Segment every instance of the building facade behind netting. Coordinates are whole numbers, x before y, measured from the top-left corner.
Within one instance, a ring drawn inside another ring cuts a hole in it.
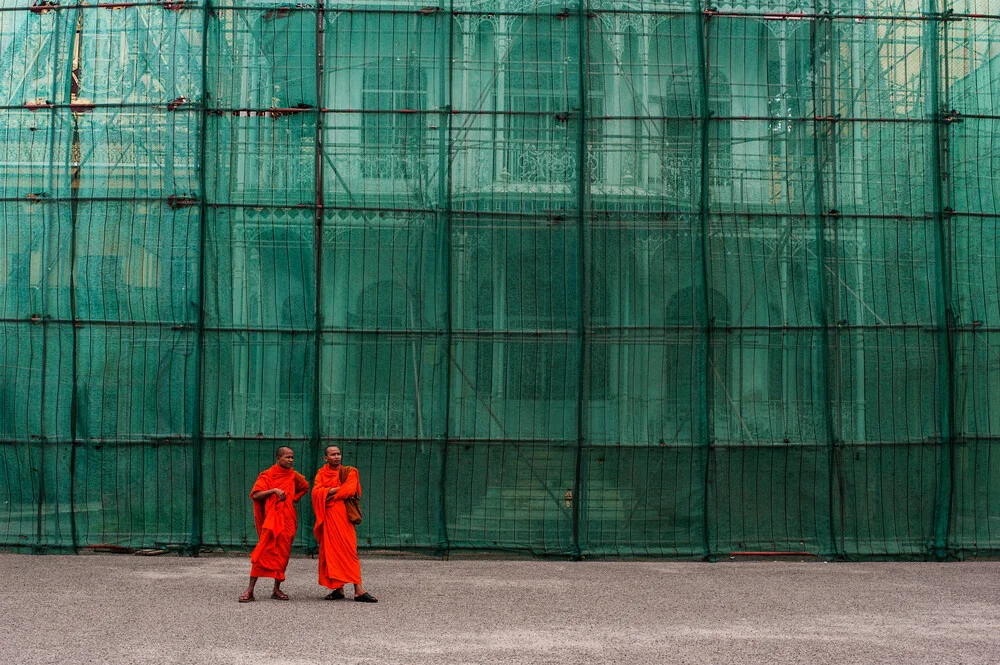
[[[339,444],[363,476],[361,543],[374,548],[519,550],[558,555],[718,557],[737,551],[786,551],[852,558],[995,555],[1000,541],[1000,9],[988,0],[783,0],[542,3],[529,0],[457,0],[446,6],[313,0],[293,5],[244,0],[79,4],[66,0],[0,1],[0,548],[59,551],[97,546],[241,549],[255,542],[248,492],[279,444],[291,445],[310,480],[326,444]],[[313,547],[309,506],[302,504],[298,546]]]

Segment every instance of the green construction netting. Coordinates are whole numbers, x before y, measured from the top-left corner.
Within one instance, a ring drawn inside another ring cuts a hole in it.
[[[621,1],[450,0],[452,4],[316,0],[291,4],[189,0],[101,4],[60,0],[0,0],[0,548],[63,551],[96,546],[242,549],[255,543],[248,491],[281,443],[295,449],[298,467],[311,480],[326,444],[340,444],[365,487],[360,541],[370,548],[517,550],[551,555],[720,557],[733,552],[807,552],[841,558],[980,556],[1000,553],[1000,13],[994,0],[651,0]],[[298,547],[312,548],[311,514],[303,503]]]

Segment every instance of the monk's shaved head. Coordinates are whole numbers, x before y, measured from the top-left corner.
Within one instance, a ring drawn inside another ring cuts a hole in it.
[[[339,446],[330,444],[326,447],[324,451],[325,454],[328,454],[331,448],[335,448],[339,451],[340,450]]]
[[[280,446],[276,451],[276,461],[278,466],[287,469],[292,469],[294,462],[294,452],[292,448],[288,446]]]
[[[336,469],[340,467],[342,460],[342,453],[338,445],[330,445],[325,448],[324,462],[332,469]]]

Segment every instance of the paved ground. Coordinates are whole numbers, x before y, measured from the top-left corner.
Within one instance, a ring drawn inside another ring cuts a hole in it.
[[[0,662],[13,664],[58,663],[285,663],[291,665],[327,663],[473,664],[488,663],[813,663],[1000,663],[1000,563],[898,563],[838,564],[788,562],[656,563],[512,561],[363,558],[366,586],[381,599],[377,605],[322,601],[323,590],[314,583],[315,561],[304,558],[291,560],[285,587],[292,602],[269,601],[269,580],[261,580],[256,604],[237,604],[250,565],[243,557],[36,556],[0,554]]]

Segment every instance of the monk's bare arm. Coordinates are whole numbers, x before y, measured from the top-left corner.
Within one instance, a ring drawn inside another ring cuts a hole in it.
[[[277,495],[279,501],[283,501],[287,496],[285,492],[278,488],[273,488],[269,490],[262,490],[251,494],[251,498],[256,501],[263,501],[272,495]]]

